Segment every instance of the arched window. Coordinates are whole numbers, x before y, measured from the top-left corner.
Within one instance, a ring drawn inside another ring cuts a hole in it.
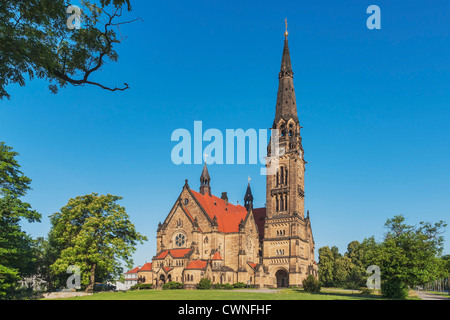
[[[284,137],[286,133],[285,125],[283,125],[285,124],[281,125],[280,129],[281,133],[281,136]]]
[[[277,170],[276,177],[276,185],[277,187],[280,183],[279,182],[279,170]]]

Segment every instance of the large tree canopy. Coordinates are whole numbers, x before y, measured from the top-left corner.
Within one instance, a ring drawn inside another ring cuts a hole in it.
[[[382,281],[389,282],[396,282],[411,287],[423,284],[439,278],[442,274],[443,268],[440,257],[442,253],[444,240],[442,234],[446,224],[443,220],[433,224],[426,222],[420,222],[419,226],[406,225],[404,216],[395,216],[394,218],[388,219],[385,225],[387,231],[383,242],[378,243],[372,238],[367,239],[361,244],[366,252],[364,258],[368,263],[378,265],[381,269],[381,273]]]
[[[52,227],[49,236],[53,246],[59,249],[59,257],[51,267],[54,275],[65,273],[69,266],[76,265],[81,269],[82,284],[87,285],[86,290],[91,292],[96,279],[111,279],[118,278],[123,271],[121,265],[123,261],[129,269],[132,265],[131,257],[135,250],[135,245],[148,239],[136,231],[124,208],[116,203],[121,197],[110,195],[99,195],[94,193],[89,195],[81,196],[69,200],[68,204],[59,211],[51,216]]]
[[[340,286],[353,287],[364,286],[367,277],[366,270],[370,265],[377,265],[381,271],[381,287],[383,295],[393,298],[404,298],[408,293],[407,288],[425,284],[431,281],[448,276],[449,264],[446,256],[442,257],[444,239],[442,234],[446,224],[443,220],[433,224],[429,222],[421,222],[416,226],[408,225],[402,215],[386,220],[385,226],[387,230],[382,241],[377,243],[374,236],[367,238],[361,243],[354,241],[350,242],[344,256],[340,255],[336,247],[329,248],[328,246],[319,249],[319,280],[323,286]]]
[[[88,84],[95,85],[111,91],[125,90],[129,87],[126,83],[121,87],[110,87],[92,80],[92,74],[100,69],[108,58],[111,61],[118,61],[118,56],[113,45],[120,43],[122,39],[117,36],[117,26],[131,21],[115,21],[122,16],[123,7],[131,11],[130,0],[100,0],[95,2],[82,0],[81,15],[82,27],[78,29],[68,29],[67,22],[70,15],[66,12],[71,2],[62,0],[1,0],[0,5],[0,99],[11,97],[6,90],[7,84],[16,83],[24,87],[26,78],[32,79],[35,77],[47,80],[50,84],[49,88],[54,94],[60,88],[70,84],[77,86]]]
[[[25,176],[20,170],[20,166],[16,158],[19,154],[4,143],[0,141],[0,296],[12,291],[19,277],[33,273],[32,254],[33,256],[33,242],[30,236],[21,230],[20,221],[24,219],[29,222],[39,222],[41,215],[32,209],[28,203],[23,202],[20,198],[25,195],[30,188],[31,179]]]

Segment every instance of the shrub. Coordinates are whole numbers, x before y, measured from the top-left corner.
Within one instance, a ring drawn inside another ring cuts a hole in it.
[[[385,280],[387,281],[382,281],[381,286],[381,293],[384,297],[388,298],[397,299],[406,299],[408,296],[408,287],[403,283],[397,280]]]
[[[220,289],[231,290],[233,289],[233,285],[232,285],[228,283],[224,284],[216,284],[214,285],[214,289]]]
[[[133,285],[134,286],[130,287],[130,290],[146,290],[153,289],[153,285],[152,284],[148,284],[142,283],[143,284],[139,284]]]
[[[320,285],[318,280],[312,275],[307,275],[309,276],[305,279],[304,279],[302,283],[304,291],[312,293],[315,293],[320,292]]]
[[[233,288],[235,288],[240,289],[245,288],[247,287],[245,283],[242,282],[238,282],[233,284]]]
[[[197,289],[199,289],[206,290],[211,289],[212,285],[212,281],[206,278],[202,278],[198,284],[197,285]]]
[[[139,284],[137,284],[132,286],[128,289],[131,290],[133,291],[134,290],[139,290]]]
[[[183,289],[183,284],[178,282],[170,281],[172,282],[165,283],[162,287],[163,290],[181,289]]]

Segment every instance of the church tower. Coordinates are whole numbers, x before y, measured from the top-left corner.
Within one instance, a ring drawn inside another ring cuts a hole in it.
[[[206,163],[206,160],[205,162],[200,179],[200,193],[204,195],[207,194],[210,196],[211,196],[211,191],[210,182],[211,178],[210,178]]]
[[[304,198],[304,182],[305,162],[303,155],[302,139],[300,133],[301,128],[297,112],[297,107],[293,79],[294,74],[291,63],[288,41],[287,23],[281,64],[274,122],[272,128],[279,131],[279,156],[275,162],[273,158],[276,154],[269,144],[268,151],[268,161],[267,166],[275,169],[266,177],[266,213],[263,246],[263,263],[275,285],[279,287],[290,286],[300,286],[302,281],[313,270],[314,260],[314,243],[308,215],[305,219]]]

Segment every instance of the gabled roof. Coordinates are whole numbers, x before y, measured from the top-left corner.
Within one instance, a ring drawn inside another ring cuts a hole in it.
[[[188,217],[193,223],[194,221],[194,220],[192,216],[188,210],[185,206],[181,206],[181,207],[184,211]]]
[[[219,251],[216,251],[212,259],[213,260],[223,260],[223,258],[221,256]]]
[[[193,248],[187,248],[185,249],[171,249],[162,251],[155,259],[163,259],[169,254],[174,258],[182,258],[186,256],[192,249]]]
[[[252,267],[252,269],[255,269],[257,265],[257,263],[255,263],[247,262],[250,267]]]
[[[204,260],[194,260],[190,262],[185,269],[189,270],[190,269],[198,269],[202,270],[206,269],[208,261]]]
[[[137,271],[152,271],[152,263],[147,263],[145,264],[144,265],[144,266]]]
[[[163,268],[166,273],[170,272],[173,268],[169,267],[163,267]]]
[[[224,200],[213,195],[203,194],[190,190],[190,191],[200,205],[208,215],[211,220],[214,220],[214,217],[217,217],[218,231],[224,233],[239,232],[239,225],[241,220],[245,220],[247,213],[247,209],[244,207],[239,205],[227,204]]]
[[[195,222],[195,220],[192,216],[188,210],[185,206],[181,205],[181,207],[182,209],[194,225]],[[197,225],[198,230],[201,232],[201,228]]]
[[[132,274],[137,273],[137,271],[141,268],[138,267],[136,267],[131,270],[125,273],[126,274]]]

